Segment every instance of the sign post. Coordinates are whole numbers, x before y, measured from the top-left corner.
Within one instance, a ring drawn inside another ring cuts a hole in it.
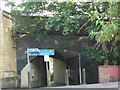
[[[31,88],[31,84],[30,71],[30,66],[29,53],[29,48],[27,46],[27,57],[28,69],[28,88]]]
[[[38,50],[39,52],[38,48],[34,48],[30,49],[31,48],[27,47],[27,57],[28,69],[28,88],[31,88],[31,72],[30,74],[31,68],[30,63],[29,56],[36,55],[37,57],[38,53]]]
[[[49,79],[48,68],[49,56],[50,55],[44,55],[44,60],[46,63],[46,70],[47,82],[47,86],[49,86]]]

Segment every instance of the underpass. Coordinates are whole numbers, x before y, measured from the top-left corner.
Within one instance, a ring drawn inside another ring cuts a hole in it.
[[[45,37],[41,41],[40,43],[34,41],[34,37],[26,36],[22,37],[17,43],[17,62],[18,80],[18,88],[22,87],[23,88],[28,87],[27,66],[27,57],[25,53],[25,52],[27,49],[27,47],[31,48],[46,49],[55,49],[55,55],[49,57],[53,58],[54,74],[53,76],[55,81],[51,82],[51,86],[71,85],[79,85],[83,83],[83,75],[82,70],[80,74],[80,70],[84,68],[86,68],[86,72],[84,75],[86,74],[86,78],[84,78],[84,82],[86,79],[86,83],[98,83],[98,79],[97,70],[98,63],[94,61],[88,60],[83,57],[81,57],[82,44],[88,40],[84,39],[80,39],[82,40],[78,42],[75,42],[72,46],[68,44],[58,45],[58,42],[62,42],[55,38],[60,38],[61,40],[65,39],[68,43],[69,42],[72,40],[74,40],[75,41],[78,37],[73,38],[69,36],[53,35],[49,35]],[[32,73],[31,80],[33,84],[32,88],[33,87],[40,87],[47,86],[46,71],[46,66],[42,56],[34,56],[29,58],[32,66],[31,72]],[[58,48],[55,46],[59,46],[59,47]],[[92,80],[91,77],[91,76],[93,76]],[[80,81],[80,77],[81,75],[81,79]],[[66,72],[67,69],[67,74]],[[68,74],[67,76],[65,75]],[[26,77],[25,79],[23,78]],[[67,81],[66,79],[67,77]]]
[[[53,86],[57,86],[66,85],[67,83],[71,85],[76,85],[80,84],[79,77],[79,50],[81,49],[77,49],[78,51],[72,49],[80,48],[78,47],[71,49],[70,50],[68,46],[62,46],[57,49],[56,47],[55,50],[55,55],[53,56],[49,56],[54,59],[53,60],[54,82],[52,84]],[[22,38],[21,37],[21,41],[20,39],[18,43],[17,41],[17,59],[18,77],[18,87],[22,87],[23,88],[28,87],[28,83],[27,68],[28,68],[27,61],[27,55],[26,57],[25,52],[27,48],[28,47],[32,48],[47,49],[51,49],[55,47],[54,39],[52,39],[56,37],[51,38],[53,37],[52,36],[44,38],[43,42],[41,43],[31,42],[34,41],[34,38],[26,36]],[[48,86],[47,85],[47,83],[46,67],[45,63],[43,59],[43,56],[32,56],[31,58],[30,56],[31,70],[31,82],[33,86],[32,87]],[[68,76],[66,76],[66,70],[70,71],[69,72]],[[70,79],[68,80],[70,81],[66,81],[66,78]],[[45,42],[47,39],[47,43]],[[61,37],[64,38],[66,37]],[[52,44],[50,43],[53,42]]]

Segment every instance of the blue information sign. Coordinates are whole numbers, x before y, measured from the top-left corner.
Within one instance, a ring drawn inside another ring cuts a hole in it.
[[[39,56],[48,55],[54,55],[54,49],[40,49],[39,52]]]
[[[37,56],[39,54],[37,53],[32,52],[28,54],[31,56]]]
[[[40,50],[37,48],[32,48],[27,50],[30,52],[38,52]]]
[[[27,50],[29,51],[29,55],[32,56],[38,56],[51,55],[55,55],[54,50],[55,49],[39,49],[36,48],[32,49]],[[24,52],[27,54],[27,51]]]

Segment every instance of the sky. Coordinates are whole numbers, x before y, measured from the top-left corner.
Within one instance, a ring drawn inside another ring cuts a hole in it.
[[[6,11],[9,12],[11,11],[11,9],[7,7],[5,7],[5,5],[6,1],[12,1],[17,3],[15,4],[18,4],[22,2],[22,0],[4,0],[0,0],[0,7],[1,9]],[[44,1],[46,0],[24,0],[30,2],[35,2]],[[67,0],[58,0],[60,2],[65,1]],[[73,0],[76,1],[78,0]],[[52,0],[49,0],[50,1]],[[54,1],[56,0],[53,0]],[[84,0],[84,1],[85,1],[86,0]],[[47,0],[47,1],[48,1],[48,0]]]
[[[1,9],[6,11],[9,12],[10,12],[11,9],[7,7],[5,7],[6,0],[0,0],[0,7]],[[21,0],[9,0],[7,1],[13,1],[17,3],[15,4],[18,4],[22,2]]]
[[[5,6],[5,2],[7,1],[0,1],[0,8],[3,10],[10,12],[10,8],[6,8]]]
[[[22,0],[4,0],[0,0],[0,9],[4,10],[8,12],[10,12],[11,9],[7,7],[5,7],[5,5],[6,1],[12,1],[17,3],[15,4],[18,4],[22,2]],[[74,0],[72,1],[79,2],[79,1],[82,2],[88,2],[89,1],[90,2],[92,0]],[[46,0],[26,0],[25,1],[34,2],[37,1],[35,2],[44,1]],[[70,1],[68,0],[53,0],[54,1],[61,1],[59,2],[66,1]],[[99,1],[97,2],[102,1],[108,1],[106,0],[93,0],[95,1]],[[117,0],[110,0],[113,1],[119,1]],[[51,0],[49,0],[50,2]],[[2,10],[0,10],[0,11],[1,11]],[[47,0],[47,1],[48,1],[48,0]]]

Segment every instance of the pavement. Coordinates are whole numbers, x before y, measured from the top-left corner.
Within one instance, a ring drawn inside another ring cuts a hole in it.
[[[92,84],[88,84],[84,85],[86,84],[82,85],[74,85],[66,86],[52,87],[48,87],[51,88],[120,88],[120,82],[114,82],[110,83],[106,83]]]
[[[33,88],[27,89],[29,88],[21,88],[17,89],[19,88],[11,89],[1,89],[4,90],[120,90],[120,82],[113,82],[111,83],[106,83],[92,84],[80,85],[76,85],[62,86],[51,87],[47,87]]]

